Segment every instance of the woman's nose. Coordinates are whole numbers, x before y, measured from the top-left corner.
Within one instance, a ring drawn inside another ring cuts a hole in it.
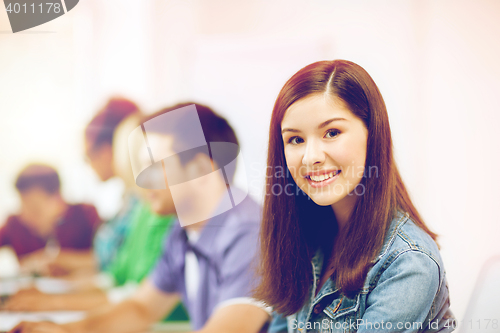
[[[325,160],[325,154],[320,144],[316,142],[311,142],[311,141],[307,143],[305,152],[302,160],[302,164],[307,166],[311,166],[317,164],[322,164]]]

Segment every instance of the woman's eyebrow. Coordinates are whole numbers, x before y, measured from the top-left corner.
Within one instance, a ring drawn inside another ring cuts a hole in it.
[[[318,126],[318,129],[320,129],[326,126],[332,122],[337,121],[345,121],[348,119],[338,117],[337,118],[333,118],[326,121],[325,121]],[[283,130],[282,128],[281,134],[288,132],[300,133],[301,131],[296,129],[290,128],[284,128]]]
[[[283,130],[282,128],[281,134],[284,134],[286,132],[292,132],[297,133],[301,132],[300,130],[289,128],[284,128]]]
[[[326,121],[325,121],[318,126],[318,129],[320,129],[335,121],[346,121],[346,119],[344,118],[340,118],[336,117],[338,118],[333,118]]]

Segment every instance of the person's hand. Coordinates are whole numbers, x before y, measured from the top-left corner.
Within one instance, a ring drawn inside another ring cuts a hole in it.
[[[37,274],[43,276],[53,276],[58,277],[67,275],[78,267],[79,260],[70,254],[65,254],[61,253],[55,257],[49,256],[43,248],[34,252],[24,256],[20,260],[21,272],[25,274]]]
[[[41,292],[34,288],[29,289],[21,290],[19,292],[9,298],[3,307],[4,310],[11,311],[43,311],[52,310],[56,305],[57,299],[57,295],[53,295],[45,294]]]
[[[54,277],[67,277],[71,272],[71,270],[67,269],[65,266],[56,261],[52,262],[48,262],[47,265],[47,275]]]
[[[50,258],[46,263],[47,274],[56,277],[69,277],[72,275],[80,275],[85,272],[93,274],[97,273],[97,269],[94,254],[90,251],[60,250],[57,256],[53,257],[50,261]]]
[[[65,329],[61,326],[51,322],[22,322],[12,329],[9,333],[71,333]]]
[[[46,254],[45,249],[41,249],[26,255],[20,258],[20,265],[21,273],[26,274],[33,274],[33,273],[41,275],[46,275],[48,272],[48,266],[51,260]]]

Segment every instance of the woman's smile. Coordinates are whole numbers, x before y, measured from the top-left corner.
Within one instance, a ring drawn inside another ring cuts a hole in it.
[[[319,187],[323,187],[328,185],[332,183],[337,179],[341,172],[341,170],[334,170],[336,171],[326,172],[318,171],[308,173],[304,176],[308,181],[310,186],[318,188]]]

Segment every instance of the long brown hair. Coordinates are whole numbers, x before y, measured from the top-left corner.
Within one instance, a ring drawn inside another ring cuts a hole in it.
[[[255,292],[255,296],[274,308],[279,313],[289,315],[298,312],[304,303],[312,283],[311,258],[319,247],[325,254],[325,262],[333,249],[335,270],[332,277],[342,293],[348,297],[353,297],[362,287],[371,263],[380,250],[388,227],[395,213],[400,210],[409,214],[413,221],[435,240],[436,235],[427,228],[413,205],[400,176],[393,157],[391,135],[386,107],[379,90],[369,74],[357,64],[343,60],[317,62],[303,68],[288,80],[278,95],[272,113],[269,138],[267,180],[261,232],[261,260],[259,270],[261,281]],[[287,168],[281,131],[281,123],[288,108],[297,101],[316,93],[324,93],[342,100],[352,113],[362,120],[368,130],[365,171],[360,184],[364,187],[363,194],[358,196],[348,224],[333,244],[338,228],[331,206],[319,206],[298,188]],[[376,170],[376,178],[367,173]]]

